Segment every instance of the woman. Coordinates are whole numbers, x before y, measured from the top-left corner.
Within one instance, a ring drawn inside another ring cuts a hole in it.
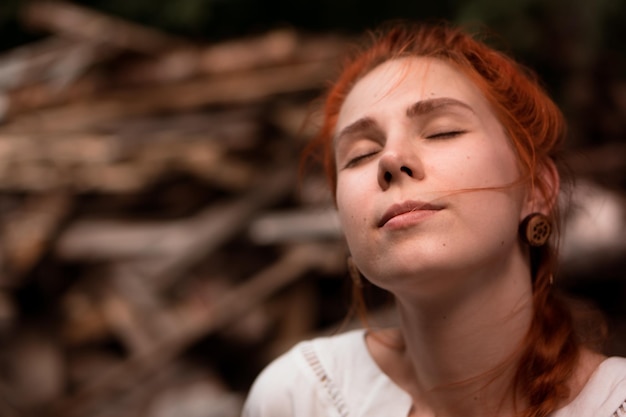
[[[394,294],[400,321],[397,329],[366,329],[301,343],[267,367],[254,384],[244,408],[244,417],[368,416],[534,416],[626,416],[626,359],[605,357],[583,346],[574,332],[571,316],[554,295],[555,239],[549,232],[558,225],[559,175],[554,161],[565,133],[562,115],[531,75],[512,60],[457,29],[444,26],[396,27],[380,32],[367,47],[350,60],[328,93],[321,130],[308,152],[321,153],[351,255],[354,278],[363,277]]]

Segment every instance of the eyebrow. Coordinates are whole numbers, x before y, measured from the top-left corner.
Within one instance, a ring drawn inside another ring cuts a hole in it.
[[[381,131],[377,123],[373,118],[369,117],[364,117],[354,122],[347,126],[343,129],[335,136],[334,141],[335,145],[340,139],[357,133],[369,132],[372,134],[377,134]]]
[[[417,102],[408,108],[406,112],[407,117],[412,118],[430,113],[449,107],[459,107],[463,109],[468,110],[472,113],[475,111],[467,104],[454,98],[442,97],[444,98],[438,98],[422,100]]]

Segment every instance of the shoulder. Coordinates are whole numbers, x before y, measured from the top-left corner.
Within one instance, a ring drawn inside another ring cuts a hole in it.
[[[567,406],[555,413],[553,417],[579,417],[594,416],[603,417],[626,416],[626,358],[618,357],[611,357],[606,359],[600,364],[578,396]]]
[[[612,357],[605,360],[599,367],[597,375],[597,386],[598,394],[603,391],[606,395],[606,400],[602,406],[611,413],[610,416],[622,415],[626,416],[626,358],[620,357]]]
[[[291,416],[304,417],[320,415],[342,415],[337,411],[338,405],[328,393],[328,389],[334,389],[332,375],[342,375],[350,365],[346,360],[352,356],[363,336],[363,330],[349,332],[335,336],[318,338],[299,343],[270,363],[257,377],[250,390],[244,406],[243,417],[274,417]],[[337,413],[329,413],[333,409]]]

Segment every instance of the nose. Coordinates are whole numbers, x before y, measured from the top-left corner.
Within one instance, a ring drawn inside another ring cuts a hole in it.
[[[379,160],[378,173],[378,183],[382,190],[386,190],[394,183],[403,181],[407,179],[423,179],[423,174],[420,161],[417,156],[409,155],[405,152],[401,153],[397,150],[388,150],[383,153]]]

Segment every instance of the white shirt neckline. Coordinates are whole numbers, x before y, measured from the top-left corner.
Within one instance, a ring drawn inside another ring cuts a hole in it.
[[[577,396],[569,403],[552,413],[550,417],[567,417],[581,415],[581,411],[589,404],[594,404],[594,409],[589,411],[597,414],[597,398],[602,397],[607,399],[603,405],[602,413],[606,407],[606,417],[612,417],[612,415],[620,405],[619,393],[616,391],[617,399],[607,393],[616,389],[619,384],[626,385],[626,359],[619,357],[606,357],[594,371]],[[369,350],[366,340],[368,329],[359,329],[360,336],[358,345],[370,371],[380,374],[380,378],[384,379],[390,391],[400,407],[394,409],[406,410],[403,416],[408,416],[412,406],[412,399],[410,395],[393,381],[378,365]],[[389,405],[389,397],[379,399]],[[616,380],[613,385],[607,385],[607,380]],[[623,398],[621,404],[626,403],[626,398]],[[596,417],[604,417],[599,415]]]

